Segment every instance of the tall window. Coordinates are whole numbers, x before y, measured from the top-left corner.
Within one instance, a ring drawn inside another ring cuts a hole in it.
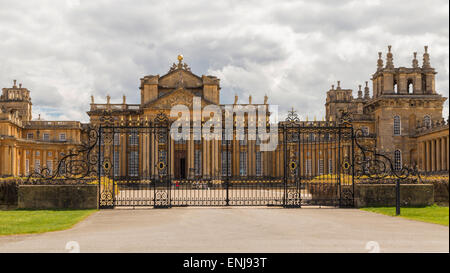
[[[425,115],[424,118],[424,126],[428,128],[432,127],[431,126],[431,117],[429,115]]]
[[[37,159],[35,161],[35,171],[39,172],[41,168],[40,165],[40,161],[41,160]]]
[[[134,146],[138,145],[138,133],[136,129],[132,129],[130,133],[129,140],[129,145],[133,145]]]
[[[401,151],[399,150],[395,150],[394,155],[394,166],[395,170],[399,171],[402,167],[402,160]]]
[[[53,171],[53,165],[51,160],[49,160],[46,162],[46,167],[48,168],[50,175]]]
[[[120,162],[119,153],[118,151],[114,151],[114,155],[113,153],[114,159],[113,169],[114,171],[114,176],[119,176],[120,170]]]
[[[227,176],[227,172],[229,177],[230,175],[231,177],[231,168],[232,168],[231,164],[231,160],[232,154],[231,156],[231,151],[222,151],[221,156],[221,162],[222,172],[222,176]],[[228,169],[228,173],[227,171]]]
[[[317,174],[322,175],[324,174],[324,161],[323,159],[319,159],[318,162],[318,168],[319,166],[318,171],[319,173]]]
[[[129,154],[129,160],[128,164],[129,170],[129,175],[132,176],[138,176],[138,164],[139,160],[138,155],[138,151],[131,151]]]
[[[333,173],[333,160],[331,159],[329,159],[328,166],[328,173],[331,174]]]
[[[242,176],[246,176],[247,174],[247,152],[240,152],[240,161],[239,159],[240,175]]]
[[[61,133],[59,136],[59,140],[62,141],[66,141],[66,134],[65,133]]]
[[[410,81],[409,79],[407,83],[408,85],[408,93],[411,94],[413,93],[413,88],[414,90],[413,86],[413,82],[410,78]]]
[[[28,133],[27,135],[27,139],[33,139],[33,133]]]
[[[114,144],[115,146],[119,146],[120,144],[120,134],[118,133],[114,133]]]
[[[26,175],[28,176],[29,174],[29,159],[26,159],[25,174]]]
[[[401,121],[399,116],[394,116],[394,122],[393,127],[394,135],[400,135],[401,133]]]
[[[49,133],[44,133],[43,136],[43,140],[45,141],[49,141],[50,140],[50,136]]]
[[[196,176],[201,175],[202,170],[201,166],[202,162],[201,158],[202,154],[202,151],[200,150],[195,150],[194,155],[194,162],[195,174]]]
[[[256,151],[256,157],[255,155],[256,163],[256,176],[262,176],[263,172],[263,163],[262,152],[258,151],[257,153]]]
[[[306,175],[307,175],[311,176],[312,174],[312,164],[311,159],[307,159],[305,162],[305,169]]]

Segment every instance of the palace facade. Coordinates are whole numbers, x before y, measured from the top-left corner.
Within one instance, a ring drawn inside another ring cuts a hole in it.
[[[147,75],[140,79],[140,104],[128,104],[125,95],[121,104],[112,104],[108,95],[105,103],[96,103],[92,97],[89,111],[90,123],[84,124],[77,121],[49,121],[31,118],[32,105],[30,91],[14,81],[13,87],[2,89],[0,100],[0,176],[25,176],[36,170],[47,168],[52,172],[62,157],[75,150],[87,137],[88,126],[100,126],[106,124],[119,127],[130,126],[128,131],[117,131],[113,136],[115,146],[111,160],[115,176],[153,177],[158,173],[157,164],[161,159],[157,148],[160,144],[151,131],[147,131],[148,135],[140,131],[133,131],[133,126],[142,126],[156,119],[160,114],[169,117],[169,123],[178,118],[170,118],[170,111],[174,105],[186,105],[190,110],[191,119],[196,114],[193,108],[193,97],[201,97],[201,106],[216,105],[225,113],[226,105],[220,104],[221,82],[216,76],[195,75],[179,55],[178,64],[174,63],[165,75]],[[360,85],[355,98],[352,89],[344,89],[339,81],[326,92],[326,121],[301,121],[294,118],[291,122],[310,128],[333,127],[344,121],[351,123],[354,129],[362,132],[365,144],[391,157],[397,169],[401,165],[416,166],[423,172],[449,172],[449,125],[442,115],[443,105],[446,99],[436,90],[435,81],[436,71],[431,65],[427,46],[424,50],[422,64],[417,59],[417,53],[413,54],[411,67],[395,67],[390,45],[384,61],[380,52],[376,70],[372,77],[372,95],[367,81],[363,89]],[[192,139],[185,141],[168,140],[171,147],[168,164],[170,173],[175,178],[205,177],[212,178],[223,175],[282,177],[286,161],[295,156],[301,175],[317,176],[335,173],[338,161],[344,161],[351,155],[351,142],[342,142],[343,148],[336,151],[336,142],[332,142],[333,136],[310,133],[300,146],[290,146],[284,150],[289,153],[286,157],[280,144],[275,151],[261,152],[258,139],[231,140],[232,145],[226,146],[226,142],[218,140],[200,141]],[[238,104],[242,106],[252,105],[268,109],[268,97],[264,98],[264,104],[254,104],[250,96],[247,104]],[[223,169],[228,160],[232,169]],[[282,127],[286,122],[280,122],[278,127]],[[238,105],[236,96],[233,106]],[[202,117],[203,122],[209,117]]]

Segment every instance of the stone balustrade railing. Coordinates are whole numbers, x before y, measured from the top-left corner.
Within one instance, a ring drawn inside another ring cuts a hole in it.
[[[418,123],[416,129],[416,134],[423,134],[450,128],[449,127],[449,119],[447,119],[447,122],[443,117],[441,120],[436,120],[428,122],[430,123],[423,122],[425,121],[419,122]]]

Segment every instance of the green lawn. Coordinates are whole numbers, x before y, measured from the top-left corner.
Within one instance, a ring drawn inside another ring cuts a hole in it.
[[[421,207],[418,208],[410,207],[401,208],[401,212],[400,217],[426,222],[439,224],[449,226],[449,207],[444,207],[433,205],[435,206]],[[391,216],[395,216],[395,207],[370,207],[368,208],[362,208],[362,210],[378,213]]]
[[[24,234],[27,233],[41,233],[46,232],[66,229],[70,228],[74,225],[88,216],[96,210],[14,210],[10,211],[0,211],[0,235]]]

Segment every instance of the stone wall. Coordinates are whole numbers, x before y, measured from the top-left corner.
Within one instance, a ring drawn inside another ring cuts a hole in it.
[[[17,185],[15,181],[1,181],[0,184],[0,209],[13,209],[17,207],[17,195],[18,189]]]
[[[439,181],[433,181],[432,184],[434,187],[434,202],[440,205],[448,205],[449,203],[449,181],[447,180],[443,180]]]
[[[98,185],[20,185],[18,189],[18,208],[23,209],[98,209]]]
[[[358,207],[395,206],[396,202],[396,188],[395,184],[360,184],[355,186],[355,206]],[[433,185],[429,184],[403,184],[400,188],[400,194],[401,206],[426,206],[433,205],[434,201],[434,192]]]

